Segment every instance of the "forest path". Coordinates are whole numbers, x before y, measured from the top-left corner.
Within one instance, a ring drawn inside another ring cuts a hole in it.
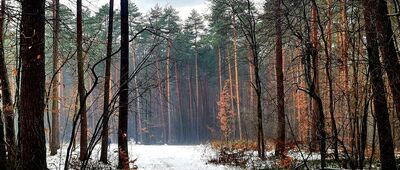
[[[207,161],[213,154],[210,149],[202,145],[139,145],[129,145],[130,159],[137,159],[135,164],[141,169],[156,169],[187,170],[192,170],[215,169],[232,169],[232,168],[211,164],[207,164]]]
[[[215,154],[208,145],[137,145],[129,142],[128,149],[130,160],[136,160],[135,164],[139,170],[228,170],[237,169],[237,168],[220,165],[208,164],[207,161]],[[47,160],[48,168],[54,170],[63,169],[63,165],[65,156],[66,146],[62,150],[62,155],[50,156],[48,154]],[[114,169],[118,162],[117,148],[118,148],[117,144],[110,144],[108,156],[112,169]],[[91,156],[92,163],[97,165],[100,155],[100,146],[96,146]],[[80,155],[78,150],[73,152],[74,156]]]

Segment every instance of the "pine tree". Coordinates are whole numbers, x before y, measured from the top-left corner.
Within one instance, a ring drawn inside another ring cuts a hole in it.
[[[382,165],[382,169],[396,169],[396,166],[394,154],[394,149],[389,118],[385,89],[382,70],[381,69],[381,65],[379,57],[378,42],[378,35],[375,30],[377,25],[377,21],[374,17],[378,11],[375,7],[377,6],[376,1],[372,0],[366,0],[362,2],[364,9],[365,28],[367,43],[368,61],[369,71],[371,75],[370,79],[372,86],[374,109],[378,130],[379,143],[380,153],[380,160]]]
[[[108,57],[106,60],[105,77],[104,86],[103,109],[102,134],[101,149],[101,153],[100,160],[104,163],[108,163],[107,153],[109,136],[108,133],[109,129],[108,124],[109,124],[110,108],[110,104],[109,99],[110,101],[111,83],[111,60],[112,46],[113,34],[114,6],[114,0],[110,0],[109,5],[109,11],[107,41],[107,52],[106,57]]]
[[[21,86],[20,101],[20,120],[19,124],[20,132],[21,158],[21,169],[30,169],[43,170],[47,169],[46,158],[46,152],[44,126],[44,114],[45,74],[45,59],[44,52],[45,48],[44,44],[45,30],[45,0],[23,0],[22,5],[21,32],[20,35],[20,53],[22,64]]]
[[[79,105],[79,111],[78,115],[80,115],[81,128],[80,139],[80,160],[86,160],[87,144],[87,118],[86,101],[85,97],[86,93],[84,81],[85,81],[84,76],[84,59],[82,45],[82,38],[83,34],[82,25],[83,20],[82,19],[82,0],[77,0],[77,41],[77,57],[78,79],[78,83]]]
[[[128,124],[128,107],[129,93],[128,89],[129,79],[129,34],[128,11],[128,0],[122,0],[120,5],[121,5],[121,48],[120,71],[120,78],[119,101],[119,105],[118,128],[118,168],[122,168],[125,169],[129,168],[129,159],[127,142],[128,136],[127,128]]]
[[[283,157],[284,156],[285,148],[285,113],[284,85],[283,82],[284,78],[283,69],[284,65],[283,64],[283,51],[282,42],[281,13],[281,0],[276,0],[275,14],[276,16],[275,20],[276,42],[275,52],[276,58],[276,67],[275,65],[276,70],[277,92],[277,100],[278,122],[278,140],[276,146],[276,155]]]
[[[59,44],[59,37],[60,25],[59,4],[59,0],[53,0],[52,6],[53,18],[53,73],[54,78],[52,84],[52,120],[50,146],[50,151],[51,151],[50,155],[55,155],[60,147],[59,130],[60,122],[59,118],[60,114],[59,97],[60,82],[59,63]]]

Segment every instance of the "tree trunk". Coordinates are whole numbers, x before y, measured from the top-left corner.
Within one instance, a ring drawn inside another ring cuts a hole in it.
[[[158,112],[159,114],[158,118],[160,119],[160,122],[159,122],[161,126],[164,126],[163,129],[159,129],[162,130],[163,141],[165,145],[168,142],[167,137],[168,131],[168,127],[165,126],[165,121],[167,121],[164,110],[164,101],[165,101],[163,97],[163,93],[162,80],[161,70],[161,66],[159,61],[156,61],[156,65],[157,71],[156,70],[157,78],[158,89],[159,103],[159,108]]]
[[[343,135],[345,142],[347,138],[347,140],[350,144],[352,136],[351,133],[353,128],[351,107],[351,93],[349,89],[348,72],[348,54],[349,42],[348,44],[349,31],[347,15],[347,0],[340,0],[340,12],[341,22],[340,29],[341,29],[339,34],[340,36],[340,45],[340,58],[339,60],[341,65],[340,74],[341,74],[340,78],[342,83],[341,82],[339,87],[341,87],[345,100],[341,100],[339,104],[344,108],[344,109],[341,116],[342,118],[342,123],[347,125],[348,123],[349,127],[343,127],[347,129],[343,131]],[[346,132],[350,132],[347,134],[346,136]]]
[[[317,142],[319,142],[319,148],[321,159],[321,168],[323,169],[326,165],[326,146],[325,117],[323,107],[323,103],[319,93],[319,80],[318,41],[318,26],[320,27],[322,38],[324,42],[325,48],[325,52],[326,56],[328,56],[326,40],[323,38],[324,34],[320,19],[318,12],[318,8],[315,0],[312,1],[311,24],[311,40],[312,44],[307,44],[307,51],[305,64],[306,78],[309,90],[309,94],[312,99],[312,126],[311,130],[312,136],[311,147],[310,149],[315,151],[317,148]],[[311,77],[311,69],[313,72]],[[310,57],[312,57],[312,62],[310,58]]]
[[[239,139],[242,139],[242,131],[241,122],[240,105],[240,101],[239,84],[238,68],[237,49],[237,33],[235,23],[236,25],[235,17],[233,14],[233,25],[234,43],[234,58],[235,80],[236,100],[236,104],[237,118],[239,135]]]
[[[379,59],[379,55],[377,39],[377,35],[375,31],[375,26],[377,21],[373,18],[377,14],[373,7],[376,7],[376,1],[372,0],[366,0],[362,2],[364,9],[365,28],[367,41],[367,45],[368,59],[369,69],[371,76],[370,80],[372,85],[374,107],[378,130],[379,145],[380,151],[380,160],[382,165],[382,169],[396,169],[396,166],[394,154],[394,149],[388,112],[386,95],[385,93],[383,76],[381,68],[381,64]]]
[[[248,56],[247,56],[249,63],[248,61],[249,73],[249,107],[249,112],[252,113],[254,112],[254,91],[255,93],[254,86],[254,71],[253,60],[251,47],[248,44],[247,46]]]
[[[227,46],[227,55],[228,69],[229,87],[230,97],[230,101],[231,111],[230,109],[232,120],[234,121],[232,121],[233,139],[237,138],[236,137],[236,129],[235,112],[234,101],[233,86],[232,71],[230,55],[230,49],[228,44]]]
[[[326,65],[326,75],[328,83],[329,103],[329,112],[331,119],[331,129],[333,137],[333,141],[334,155],[336,161],[340,160],[339,159],[338,146],[338,133],[336,125],[336,118],[334,112],[335,109],[334,102],[333,79],[331,75],[332,67],[332,15],[332,0],[328,0],[328,16],[327,37],[327,48],[328,53]]]
[[[277,130],[278,139],[276,145],[276,149],[275,154],[278,156],[282,157],[284,156],[285,148],[285,109],[284,90],[284,86],[283,81],[284,77],[283,70],[283,57],[282,53],[283,53],[282,41],[281,18],[281,0],[276,0],[275,13],[276,17],[275,20],[276,42],[275,52],[276,58],[276,63],[275,70],[276,68],[277,96],[277,106],[278,128],[278,132]]]
[[[387,1],[385,0],[379,0],[377,5],[373,7],[377,8],[376,21],[376,25],[378,36],[377,34],[379,46],[383,57],[384,68],[388,77],[391,91],[393,97],[395,108],[397,115],[397,117],[400,121],[400,75],[399,71],[400,69],[400,65],[397,54],[397,50],[394,43],[393,33],[391,21],[387,14],[388,14]]]
[[[81,126],[80,141],[80,160],[86,160],[87,142],[87,120],[86,105],[85,96],[86,92],[84,82],[85,81],[84,76],[84,61],[82,45],[82,33],[83,35],[82,26],[82,0],[77,0],[77,52],[78,74],[78,85],[79,101],[79,105],[80,107],[78,115],[80,115]]]
[[[112,36],[113,28],[114,4],[114,0],[110,0],[109,5],[109,15],[108,24],[107,45],[107,53],[106,57],[108,57],[106,60],[105,76],[104,87],[103,106],[102,133],[101,150],[100,161],[101,161],[106,164],[108,163],[107,153],[108,149],[109,136],[108,131],[109,130],[108,125],[109,118],[110,112],[109,102],[110,98],[111,84],[111,60],[112,46],[113,34]]]
[[[198,127],[199,127],[198,123],[198,119],[200,112],[200,98],[199,89],[200,91],[199,82],[199,71],[198,60],[198,56],[199,54],[196,39],[194,44],[195,52],[195,94],[196,92],[195,97],[196,97],[195,100],[196,100],[195,105],[195,112],[196,116],[194,116],[196,119],[195,127],[196,131],[196,139],[198,143],[200,141],[199,136],[199,131]]]
[[[221,47],[218,47],[218,70],[219,80],[218,78],[219,82],[219,92],[221,92],[223,87],[222,84],[222,60],[221,51]]]
[[[258,156],[262,158],[265,158],[265,148],[264,141],[263,124],[262,115],[261,96],[261,83],[259,73],[258,59],[258,55],[256,50],[257,46],[254,45],[253,50],[254,71],[255,77],[255,85],[257,108],[256,106],[257,118],[257,122],[258,143],[257,141],[258,147],[257,145],[258,151]]]
[[[60,82],[59,81],[60,76],[59,71],[59,56],[58,58],[59,53],[58,46],[60,26],[59,25],[59,0],[53,0],[52,8],[53,14],[53,66],[53,70],[54,78],[52,84],[52,123],[51,128],[50,151],[50,155],[54,155],[57,154],[57,149],[61,148],[60,147],[59,130],[60,123],[59,116],[60,116],[59,95]]]
[[[134,83],[136,87],[135,89],[136,105],[136,120],[135,118],[136,124],[136,128],[135,137],[136,143],[142,142],[142,128],[141,115],[142,109],[140,104],[141,102],[140,100],[141,96],[139,90],[139,85],[137,79],[137,75],[135,75],[134,79]],[[134,71],[135,72],[137,68],[136,56],[136,52],[135,47],[136,46],[132,45],[132,63]]]
[[[128,0],[121,0],[121,48],[120,71],[120,80],[119,103],[119,108],[118,131],[118,168],[129,169],[129,159],[127,141],[128,136],[127,132],[128,118],[128,109],[129,95],[128,91],[129,73],[129,40],[128,5]]]
[[[366,98],[364,104],[363,117],[362,115],[361,128],[360,143],[360,147],[359,164],[359,169],[362,169],[364,165],[365,155],[365,150],[367,146],[367,142],[368,128],[368,117],[369,99]],[[370,90],[369,87],[368,90]]]
[[[1,6],[0,29],[0,76],[2,97],[2,101],[4,118],[5,122],[2,122],[5,127],[5,134],[7,146],[8,158],[8,162],[10,167],[14,167],[16,159],[16,154],[15,150],[17,149],[15,138],[14,121],[14,116],[13,105],[11,97],[11,90],[8,77],[6,64],[4,52],[4,35],[3,37],[4,32],[5,10],[5,0],[1,0]]]
[[[171,43],[172,42],[168,41],[167,48],[167,52],[166,56],[167,60],[166,67],[166,79],[167,97],[167,107],[168,125],[168,136],[167,143],[170,144],[172,140],[172,133],[171,116],[171,104],[170,87],[170,53]]]
[[[210,136],[207,129],[208,129],[209,125],[211,125],[211,120],[209,120],[210,115],[209,114],[209,104],[208,102],[210,101],[208,97],[209,96],[208,89],[209,86],[208,81],[208,76],[205,75],[204,78],[204,82],[203,89],[204,87],[203,96],[203,119],[203,127],[202,125],[203,133],[203,139],[209,139]]]
[[[348,68],[347,64],[348,58],[348,52],[347,52],[349,47],[348,42],[348,35],[349,27],[348,29],[347,9],[347,0],[340,0],[340,10],[341,22],[340,41],[340,50],[341,62],[342,66],[341,71],[342,76],[341,77],[343,84],[343,89],[346,95],[347,99],[347,100],[351,100],[347,97],[351,96],[349,95],[348,82]]]
[[[175,77],[176,91],[177,100],[178,104],[178,108],[177,113],[179,113],[179,128],[180,141],[178,142],[182,142],[184,138],[184,128],[186,128],[182,125],[184,125],[183,121],[185,120],[183,114],[183,108],[180,89],[180,80],[178,71],[177,58],[178,57],[175,57],[174,64]]]
[[[319,69],[318,48],[318,38],[317,17],[317,7],[314,5],[312,5],[311,18],[311,40],[313,49],[312,56],[313,74],[313,78],[314,92],[312,93],[318,94],[319,92]],[[317,101],[315,98],[312,98],[312,113],[311,120],[312,124],[311,129],[311,150],[313,151],[317,151],[318,134],[318,130],[319,110]]]
[[[22,64],[21,89],[20,100],[20,124],[21,158],[21,169],[32,169],[43,170],[47,169],[46,158],[46,151],[44,127],[44,109],[45,105],[44,101],[45,89],[45,58],[44,54],[45,46],[45,0],[23,0],[22,5],[21,32],[20,35],[20,53]]]

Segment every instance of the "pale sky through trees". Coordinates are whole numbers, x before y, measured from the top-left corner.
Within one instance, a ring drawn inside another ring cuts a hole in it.
[[[134,0],[129,2],[134,2],[138,7],[140,12],[142,13],[146,13],[153,7],[157,4],[161,7],[169,6],[173,6],[179,13],[179,17],[180,15],[181,19],[186,19],[189,15],[191,10],[194,9],[198,11],[200,13],[206,13],[207,11],[208,6],[209,2],[206,0]],[[105,4],[109,3],[109,0],[83,0],[83,5],[89,8],[94,11],[97,11],[98,8]],[[75,1],[73,0],[59,0],[62,1],[60,2],[69,6],[75,6]],[[119,6],[120,0],[116,0],[114,1],[115,5],[115,8],[119,8]]]
[[[138,7],[140,12],[145,14],[153,7],[157,4],[161,7],[169,6],[173,6],[179,13],[180,19],[184,20],[188,17],[192,9],[194,9],[198,12],[204,14],[208,13],[209,0],[130,0],[130,2],[134,2]],[[89,8],[95,12],[100,7],[105,4],[109,3],[109,0],[83,0],[83,5]],[[62,4],[65,4],[71,7],[72,10],[74,10],[75,0],[60,0]],[[262,2],[265,0],[251,0],[256,2],[256,6],[258,9],[262,9]],[[115,3],[114,8],[119,8],[120,4],[120,0],[115,0],[114,3]]]

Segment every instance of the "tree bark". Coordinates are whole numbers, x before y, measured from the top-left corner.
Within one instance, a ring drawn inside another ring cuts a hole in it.
[[[84,83],[85,79],[84,78],[84,61],[82,45],[82,33],[83,35],[82,26],[82,0],[77,0],[77,48],[78,80],[79,105],[80,107],[78,115],[80,115],[81,126],[80,139],[80,160],[86,160],[87,142],[87,117],[86,104],[85,97],[86,91]]]
[[[231,111],[230,109],[232,119],[233,119],[232,123],[232,127],[234,139],[236,138],[236,129],[235,112],[234,98],[233,87],[232,70],[231,64],[230,51],[229,45],[227,45],[227,55],[228,69],[229,87],[230,97],[230,101]]]
[[[171,43],[172,42],[168,41],[167,48],[167,53],[166,58],[167,56],[166,71],[166,79],[167,97],[167,107],[168,125],[168,137],[167,142],[169,145],[172,141],[172,136],[171,113],[171,104],[170,87],[170,53]]]
[[[165,121],[167,121],[166,117],[166,113],[164,111],[164,101],[165,101],[163,97],[164,92],[163,90],[162,83],[161,66],[159,61],[156,61],[156,65],[157,71],[156,70],[157,78],[158,90],[159,102],[159,106],[158,104],[159,109],[158,111],[159,115],[160,125],[164,126],[162,130],[163,141],[165,145],[168,141],[168,128],[165,123]]]
[[[314,51],[312,53],[313,78],[314,92],[312,93],[318,94],[319,92],[319,68],[318,47],[318,37],[317,16],[317,7],[314,5],[312,5],[311,14],[311,37],[312,47]],[[318,135],[318,128],[319,112],[318,103],[316,99],[312,97],[312,115],[311,119],[312,124],[311,129],[311,150],[315,151],[319,149],[317,149]]]
[[[199,75],[198,57],[199,54],[198,49],[197,42],[196,38],[194,43],[195,53],[195,98],[196,102],[195,103],[195,111],[196,117],[195,115],[196,121],[195,125],[196,133],[196,139],[198,143],[200,141],[199,134],[199,129],[198,120],[200,112],[200,99]],[[197,33],[195,37],[197,38]]]
[[[319,73],[318,36],[318,25],[321,32],[321,36],[325,46],[325,53],[328,57],[327,45],[326,41],[324,37],[324,31],[321,24],[320,17],[318,13],[318,8],[315,0],[312,1],[311,22],[311,44],[306,44],[307,48],[305,69],[305,73],[308,86],[309,90],[309,94],[312,99],[312,126],[311,130],[312,136],[311,147],[310,149],[315,151],[317,148],[317,142],[319,142],[319,148],[321,159],[321,168],[323,169],[326,165],[326,142],[325,121],[325,117],[323,107],[323,103],[319,93]],[[313,72],[311,77],[311,69]],[[312,57],[312,62],[310,58],[310,57]]]
[[[400,120],[400,74],[399,72],[400,68],[400,64],[398,59],[397,50],[395,46],[393,35],[394,35],[390,18],[386,15],[388,14],[387,1],[385,0],[379,0],[377,5],[373,7],[375,7],[377,11],[376,18],[376,26],[378,41],[381,53],[383,58],[384,68],[388,77],[390,86],[391,92],[393,96],[394,104],[398,119]]]
[[[333,142],[334,156],[336,161],[340,160],[339,159],[338,146],[338,133],[336,125],[336,118],[334,112],[335,109],[334,102],[333,79],[331,75],[332,67],[332,15],[332,0],[328,0],[328,15],[327,36],[327,48],[328,53],[326,65],[326,75],[328,83],[329,103],[329,112],[331,119],[331,129],[333,137]]]
[[[129,87],[128,89],[129,75],[129,40],[128,5],[128,0],[121,0],[121,43],[121,48],[120,71],[120,80],[119,103],[119,108],[118,131],[118,168],[129,169],[129,159],[127,141],[128,135],[127,133],[128,117]]]
[[[219,45],[218,50],[218,70],[219,80],[218,78],[219,82],[219,92],[221,92],[223,87],[222,84],[222,59],[221,52],[221,48]]]
[[[396,166],[394,154],[394,149],[389,118],[389,115],[387,106],[387,102],[383,77],[379,55],[377,39],[377,33],[375,32],[377,21],[373,18],[376,14],[374,7],[376,7],[376,1],[372,0],[365,0],[362,2],[364,9],[365,31],[366,32],[367,44],[368,59],[369,69],[371,76],[370,80],[372,85],[373,99],[376,120],[377,122],[380,153],[380,160],[382,165],[382,169],[396,169]]]
[[[59,118],[60,114],[59,98],[59,92],[60,84],[59,80],[60,76],[59,71],[59,49],[58,51],[59,45],[58,46],[59,36],[59,30],[60,32],[59,25],[59,0],[53,0],[52,8],[53,14],[53,66],[53,70],[54,78],[52,84],[52,124],[51,128],[50,151],[50,155],[54,155],[57,154],[57,149],[61,148],[60,147],[59,130],[60,122]]]
[[[188,63],[187,67],[188,73],[188,83],[189,101],[189,116],[188,120],[190,123],[188,129],[189,127],[188,133],[189,133],[187,137],[189,138],[189,142],[193,142],[194,138],[194,120],[193,106],[192,87],[192,81],[191,70]]]
[[[264,139],[263,124],[262,115],[261,96],[261,83],[259,73],[258,58],[257,46],[255,45],[253,45],[253,57],[254,65],[255,83],[255,87],[257,103],[256,111],[257,113],[257,122],[258,143],[257,141],[258,147],[258,156],[262,158],[265,158],[265,150]]]
[[[255,91],[253,87],[254,87],[254,71],[253,60],[251,47],[249,45],[245,45],[248,47],[247,50],[248,65],[249,69],[249,107],[249,112],[252,113],[254,112],[254,93]]]
[[[276,63],[275,70],[276,68],[277,97],[278,131],[277,130],[278,139],[276,145],[276,149],[275,154],[278,156],[283,157],[285,153],[285,109],[284,90],[284,86],[283,81],[284,77],[283,70],[283,54],[282,56],[283,50],[282,44],[281,15],[281,0],[276,0],[275,11],[276,18],[275,19],[276,42],[275,52],[276,58]]]
[[[238,123],[239,139],[243,140],[241,139],[243,138],[242,131],[241,122],[240,105],[240,101],[239,84],[238,66],[237,51],[237,37],[236,24],[235,17],[233,14],[233,26],[234,44],[234,56],[235,82],[236,103],[237,119]]]
[[[137,80],[137,76],[135,76],[134,79],[134,83],[136,87],[135,89],[136,105],[136,124],[136,128],[135,137],[136,143],[139,143],[143,141],[142,134],[142,124],[141,119],[142,121],[141,114],[142,110],[141,105],[141,96],[139,90],[139,84]],[[136,56],[136,52],[135,47],[136,46],[132,45],[132,63],[134,71],[136,71],[137,67]]]
[[[21,89],[20,98],[20,131],[21,153],[21,169],[32,169],[43,170],[47,169],[46,158],[46,152],[44,126],[44,109],[45,105],[44,101],[45,89],[45,58],[44,54],[45,46],[45,0],[23,0],[22,5],[21,32],[20,35],[20,53],[22,64]]]
[[[179,136],[180,141],[178,142],[182,142],[184,138],[184,125],[183,121],[187,119],[184,119],[183,112],[182,98],[180,90],[181,90],[180,85],[180,81],[177,62],[177,57],[175,57],[174,64],[175,79],[176,89],[176,93],[178,105],[178,108],[177,113],[179,113],[179,124],[180,124],[179,128],[179,132],[180,138]]]
[[[110,113],[109,103],[110,98],[111,84],[111,63],[112,43],[113,37],[112,32],[113,34],[113,27],[114,5],[114,0],[110,0],[109,5],[109,15],[108,24],[107,45],[107,55],[105,73],[104,90],[103,103],[103,107],[102,132],[101,150],[100,161],[101,161],[106,164],[108,163],[107,153],[108,147],[108,140],[109,136],[108,131],[109,129],[108,124]]]
[[[342,68],[341,69],[343,85],[343,89],[346,95],[347,99],[348,100],[349,100],[349,96],[348,81],[348,68],[347,64],[348,58],[348,51],[347,53],[349,46],[348,39],[348,35],[349,27],[348,29],[347,9],[347,0],[340,0],[340,10],[341,22],[340,41],[340,52]]]
[[[342,116],[342,124],[349,124],[343,132],[343,137],[345,141],[352,142],[351,138],[352,134],[351,133],[354,126],[352,122],[353,118],[351,116],[353,112],[351,110],[351,93],[349,88],[348,73],[348,65],[349,33],[349,29],[347,15],[347,0],[340,0],[340,16],[341,20],[339,36],[340,40],[340,48],[339,50],[340,54],[340,58],[339,60],[341,65],[340,74],[341,83],[340,87],[345,98],[344,100],[340,101],[341,108],[343,108],[341,118]],[[347,135],[346,132],[350,132]]]

